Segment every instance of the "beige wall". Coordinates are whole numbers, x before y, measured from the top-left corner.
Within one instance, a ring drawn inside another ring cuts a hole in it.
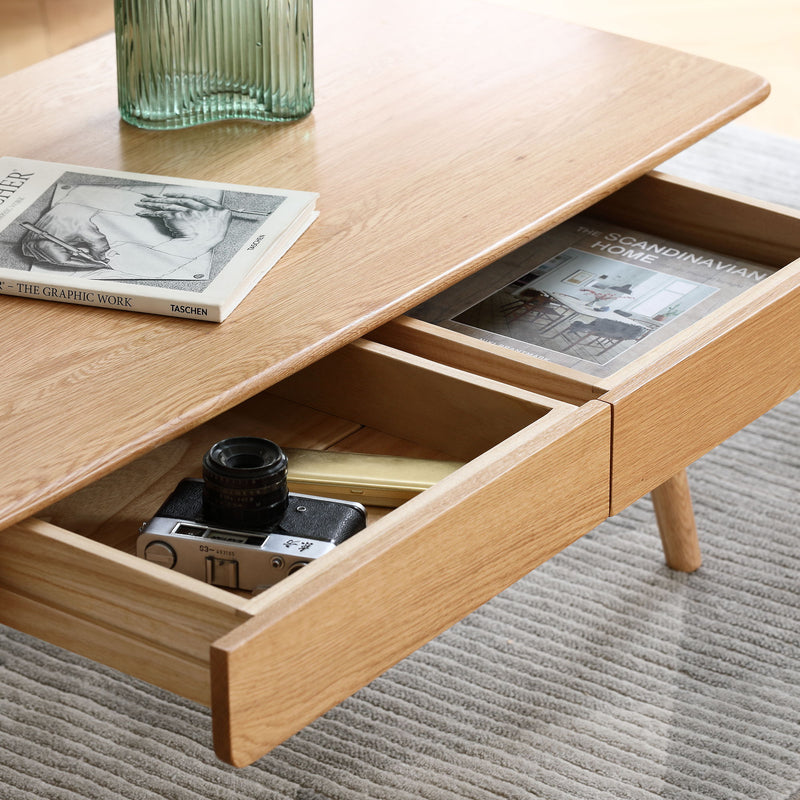
[[[93,38],[113,28],[113,0],[0,0],[0,75],[16,70]]]
[[[558,0],[492,0],[499,3],[519,7],[674,48],[745,68],[764,76],[772,85],[772,94],[765,102],[742,118],[742,122],[753,127],[800,138],[800,8],[796,0]]]

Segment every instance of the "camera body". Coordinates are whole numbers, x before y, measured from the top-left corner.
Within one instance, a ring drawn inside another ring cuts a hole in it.
[[[286,486],[286,457],[276,444],[249,436],[219,442],[205,455],[203,479],[187,478],[181,481],[152,518],[140,528],[136,555],[219,587],[251,591],[268,587],[322,555],[366,526],[366,513],[362,504],[287,492]],[[209,474],[215,459],[224,463],[227,474]],[[232,443],[239,443],[239,450],[250,448],[245,459],[241,452],[231,457]]]

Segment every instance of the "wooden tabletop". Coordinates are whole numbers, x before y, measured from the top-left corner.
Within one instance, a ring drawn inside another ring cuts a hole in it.
[[[224,123],[173,132],[145,132],[121,122],[117,113],[113,38],[107,37],[0,80],[2,154],[158,174],[318,191],[321,217],[222,325],[0,296],[0,333],[3,351],[0,402],[4,456],[0,463],[0,524],[7,525],[225,409],[389,319],[580,210],[751,107],[767,95],[766,82],[750,73],[673,51],[496,6],[461,0],[382,2],[368,0],[318,0],[315,9],[316,108],[308,118],[293,124]]]

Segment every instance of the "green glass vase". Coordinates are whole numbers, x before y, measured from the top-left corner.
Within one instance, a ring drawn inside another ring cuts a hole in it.
[[[141,128],[172,129],[228,119],[249,119],[273,122],[299,119],[309,113],[314,105],[312,23],[312,0],[115,0],[115,13],[119,107],[122,119]]]

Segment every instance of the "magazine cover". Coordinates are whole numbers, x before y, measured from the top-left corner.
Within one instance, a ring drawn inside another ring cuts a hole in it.
[[[622,227],[580,214],[409,312],[411,316],[599,377],[606,377],[774,272],[774,269]]]
[[[162,177],[7,157],[0,158],[0,294],[221,322],[317,217],[315,193]]]

